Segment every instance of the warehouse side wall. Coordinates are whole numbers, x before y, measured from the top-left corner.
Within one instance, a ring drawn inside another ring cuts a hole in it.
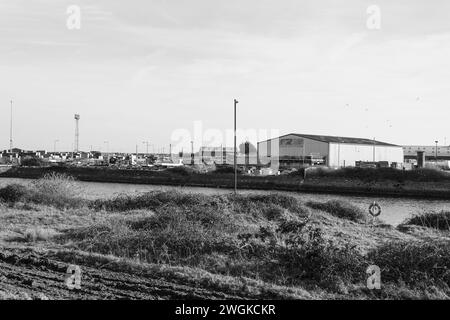
[[[329,161],[328,165],[333,167],[350,166],[355,166],[355,161],[367,161],[369,162],[374,161],[374,147],[375,149],[375,161],[387,161],[390,163],[394,162],[403,163],[403,148],[394,146],[383,146],[363,145],[349,144],[329,143]]]

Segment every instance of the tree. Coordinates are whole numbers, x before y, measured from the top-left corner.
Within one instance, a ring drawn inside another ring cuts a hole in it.
[[[246,141],[248,142],[241,143],[239,146],[239,151],[241,154],[245,154],[245,144],[248,143],[249,149],[249,154],[256,153],[257,151],[256,147],[250,142]]]

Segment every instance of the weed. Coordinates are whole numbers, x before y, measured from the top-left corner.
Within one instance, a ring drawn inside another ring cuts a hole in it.
[[[24,198],[28,191],[28,190],[25,186],[18,184],[10,184],[5,187],[0,189],[0,200],[4,202],[14,203],[20,201]]]
[[[365,222],[367,219],[367,215],[359,208],[347,202],[338,200],[330,200],[324,203],[312,201],[307,202],[306,205],[312,208],[324,211],[329,213],[334,216],[356,222]]]
[[[403,224],[410,225],[415,225],[442,230],[450,230],[450,211],[441,211],[439,212],[430,212],[426,213],[418,214],[406,220]]]

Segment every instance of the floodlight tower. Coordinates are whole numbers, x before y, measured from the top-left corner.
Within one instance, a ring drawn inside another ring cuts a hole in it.
[[[75,114],[74,116],[75,122],[75,138],[74,151],[77,152],[79,151],[79,122],[80,116],[79,114]]]

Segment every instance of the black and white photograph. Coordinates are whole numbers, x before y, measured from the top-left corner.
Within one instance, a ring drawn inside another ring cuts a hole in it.
[[[450,1],[444,0],[80,0],[0,0],[0,300],[100,301],[111,300],[172,302],[165,315],[178,320],[232,315],[289,319],[278,302],[380,300],[450,300]]]

